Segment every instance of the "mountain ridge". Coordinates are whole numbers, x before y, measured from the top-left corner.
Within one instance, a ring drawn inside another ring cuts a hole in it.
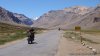
[[[92,29],[93,28],[98,29],[96,28],[97,26],[99,30],[100,28],[100,26],[98,22],[93,23],[95,22],[92,21],[96,18],[95,17],[99,18],[95,20],[99,21],[100,16],[96,17],[98,16],[96,15],[100,15],[99,13],[100,13],[99,9],[100,11],[100,6],[94,7],[83,7],[77,6],[75,7],[66,8],[62,10],[52,10],[44,14],[38,18],[38,21],[37,19],[33,25],[34,27],[47,28],[52,29],[56,28],[69,29],[74,29],[75,26],[80,26],[84,29]]]
[[[7,10],[1,7],[0,7],[0,22],[2,22],[2,23],[14,24],[15,25],[16,24],[16,25],[26,25],[26,26],[32,25],[33,24],[33,21],[29,18],[22,14],[14,13]],[[18,15],[18,16],[15,15]],[[19,17],[18,16],[19,16]]]

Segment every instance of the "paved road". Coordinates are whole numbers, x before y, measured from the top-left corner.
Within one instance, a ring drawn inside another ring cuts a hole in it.
[[[59,42],[61,34],[61,32],[56,30],[52,30],[38,35],[36,35],[35,42],[37,42],[37,44],[30,44],[32,45],[28,44],[27,43],[26,39],[21,41],[22,42],[19,42],[17,43],[4,48],[0,48],[0,56],[54,56],[56,54]]]

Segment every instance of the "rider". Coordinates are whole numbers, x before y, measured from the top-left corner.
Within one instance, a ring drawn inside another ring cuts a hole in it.
[[[35,36],[34,37],[35,32],[34,28],[31,28],[28,32],[28,37],[27,41],[28,39],[28,44],[32,44],[34,40]]]
[[[62,29],[58,28],[59,31]]]

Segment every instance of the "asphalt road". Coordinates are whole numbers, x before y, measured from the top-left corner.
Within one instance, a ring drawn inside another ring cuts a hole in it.
[[[27,43],[26,39],[23,40],[15,44],[2,48],[0,48],[0,56],[54,56],[56,54],[58,47],[59,41],[61,36],[61,32],[57,30],[50,30],[50,31],[40,34],[36,35],[35,40],[36,43],[34,44],[27,44]]]

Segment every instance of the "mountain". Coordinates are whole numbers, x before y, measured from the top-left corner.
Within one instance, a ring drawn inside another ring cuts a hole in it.
[[[67,12],[63,10],[55,10],[57,11],[51,10],[53,11],[48,11],[50,12],[46,13],[42,16],[40,16],[40,17],[34,24],[34,26],[38,27],[45,28],[55,27],[70,21],[72,18],[79,16],[81,16],[81,15],[71,12]]]
[[[62,26],[63,25],[69,24],[71,22],[77,20],[77,17],[80,17],[89,12],[91,10],[89,8],[81,6],[78,6],[74,7],[66,8],[62,10],[52,10],[39,17],[38,20],[35,21],[33,25],[34,27],[47,28],[57,28]]]
[[[22,14],[14,13],[7,10],[1,7],[0,8],[0,22],[11,24],[22,25],[32,25],[33,23],[33,21],[29,18]]]
[[[59,28],[66,29],[74,29],[76,25],[77,26],[81,26],[83,30],[84,29],[100,29],[100,5],[96,7],[89,7],[81,6],[77,6],[66,8],[65,8],[62,10],[52,10],[46,13],[41,16],[35,21],[33,25],[34,27],[47,28],[52,29],[57,28],[61,27]]]
[[[19,19],[20,21],[26,25],[32,25],[33,23],[33,21],[24,15],[22,14],[13,13],[13,15]]]
[[[83,30],[84,29],[94,29],[98,30],[96,29],[100,30],[100,6],[97,6],[97,7],[93,9],[93,10],[88,13],[87,13],[80,17],[78,17],[76,18],[80,20],[73,21],[72,23],[71,23],[65,26],[66,25],[62,26],[62,28],[69,29],[74,29],[75,26],[81,26]]]

